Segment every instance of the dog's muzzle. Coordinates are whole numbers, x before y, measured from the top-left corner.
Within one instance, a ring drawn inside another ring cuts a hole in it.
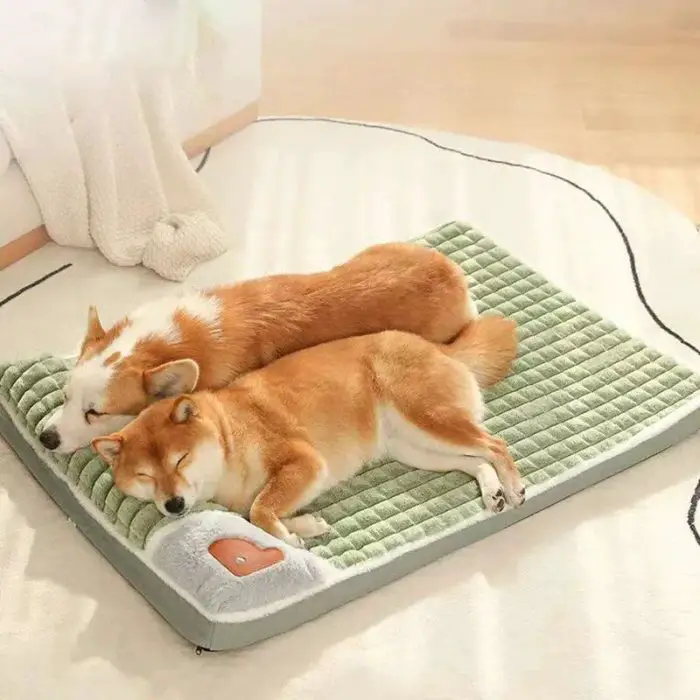
[[[178,496],[171,498],[164,503],[164,507],[167,512],[172,515],[181,515],[185,510],[185,506],[186,506],[184,498]]]
[[[40,443],[47,449],[52,451],[57,449],[61,443],[61,439],[58,432],[55,428],[51,427],[42,431],[39,437]]]

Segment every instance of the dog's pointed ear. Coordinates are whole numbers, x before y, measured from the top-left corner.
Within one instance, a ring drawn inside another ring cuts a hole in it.
[[[93,448],[108,464],[112,465],[114,461],[119,455],[123,449],[124,437],[118,434],[112,434],[112,435],[95,438],[90,442]]]
[[[193,359],[183,359],[169,362],[144,372],[144,386],[146,394],[152,399],[156,400],[176,396],[194,391],[199,378],[199,366]]]
[[[193,398],[189,396],[181,396],[176,401],[170,415],[171,420],[175,423],[185,423],[191,419],[192,417],[197,415],[197,407]]]
[[[100,321],[97,310],[95,306],[89,306],[87,329],[85,340],[87,342],[93,342],[103,339],[106,333]]]

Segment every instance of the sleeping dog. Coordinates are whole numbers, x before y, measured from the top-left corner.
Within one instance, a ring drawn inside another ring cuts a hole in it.
[[[272,276],[153,302],[133,312],[105,331],[95,310],[91,309],[79,358],[65,385],[65,402],[45,425],[39,439],[47,449],[68,453],[88,444],[92,438],[120,429],[154,401],[179,394],[188,389],[215,389],[225,386],[245,372],[259,368],[284,355],[328,341],[393,329],[411,332],[437,343],[451,341],[476,314],[462,270],[439,252],[411,244],[384,244],[370,247],[342,265],[322,273]]]
[[[116,486],[129,495],[154,502],[164,515],[184,515],[196,502],[213,500],[249,518],[252,523],[292,545],[303,546],[303,538],[321,535],[329,527],[316,516],[296,514],[325,490],[357,473],[365,462],[387,455],[413,467],[435,471],[461,470],[477,478],[485,504],[492,512],[523,503],[526,493],[517,468],[503,441],[487,433],[481,424],[484,413],[480,389],[499,381],[509,370],[518,348],[514,323],[501,317],[482,317],[469,323],[451,344],[434,343],[416,335],[394,331],[339,340],[293,353],[214,391],[201,391],[154,403],[121,431],[93,440],[93,447],[112,467]],[[192,361],[191,371],[179,387],[189,393],[198,383],[198,366]]]

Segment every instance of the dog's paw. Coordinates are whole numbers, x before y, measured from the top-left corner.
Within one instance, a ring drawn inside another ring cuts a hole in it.
[[[506,503],[506,497],[503,488],[499,488],[493,492],[487,491],[482,494],[482,495],[486,508],[492,512],[498,513],[504,510]]]
[[[327,533],[331,529],[328,524],[322,517],[312,514],[304,514],[306,515],[297,516],[283,521],[286,526],[290,531],[295,533],[304,538],[315,538]]]
[[[510,506],[515,507],[522,505],[526,499],[526,488],[519,476],[517,476],[504,488],[506,500]]]
[[[305,548],[305,543],[303,539],[299,535],[295,533],[289,533],[287,536],[283,537],[283,541],[287,544],[296,548],[300,548],[301,549]]]
[[[303,516],[305,519],[301,529],[297,529],[297,533],[304,537],[309,538],[319,537],[329,532],[330,526],[322,517],[310,514],[309,515]]]

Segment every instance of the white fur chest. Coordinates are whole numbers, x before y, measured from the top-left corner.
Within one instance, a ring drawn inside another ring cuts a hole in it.
[[[220,479],[214,498],[216,502],[226,506],[231,511],[247,516],[252,503],[266,482],[268,477],[267,471],[264,467],[260,451],[256,446],[252,445],[246,448],[242,455],[234,457]]]

